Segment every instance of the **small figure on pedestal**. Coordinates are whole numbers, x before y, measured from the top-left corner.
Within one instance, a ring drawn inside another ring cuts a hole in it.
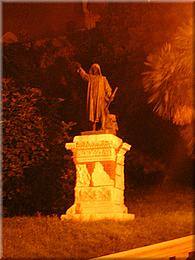
[[[101,70],[99,65],[97,64],[93,64],[90,68],[89,73],[86,73],[84,69],[78,64],[76,65],[78,66],[77,71],[84,80],[88,81],[87,102],[87,108],[89,120],[93,125],[93,131],[97,131],[97,124],[101,122],[101,130],[111,129],[111,130],[115,132],[119,129],[118,128],[115,115],[113,115],[109,114],[109,112],[108,108],[111,102],[113,101],[117,88],[115,90],[112,95],[112,90],[105,76],[102,76]]]

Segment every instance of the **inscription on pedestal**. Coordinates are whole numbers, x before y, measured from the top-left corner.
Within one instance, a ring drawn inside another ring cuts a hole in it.
[[[109,160],[114,159],[115,153],[115,151],[110,149],[105,148],[101,149],[101,146],[98,150],[97,147],[95,150],[94,148],[88,149],[83,149],[79,148],[77,151],[76,155],[78,163],[79,162],[94,161],[101,161],[106,159]]]

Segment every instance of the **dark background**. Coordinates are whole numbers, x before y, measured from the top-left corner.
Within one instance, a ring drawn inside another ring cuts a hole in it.
[[[92,12],[100,15],[101,19],[94,28],[86,29],[84,21],[84,16],[81,3],[3,3],[3,33],[12,32],[17,36],[20,41],[15,45],[5,45],[4,52],[12,62],[4,63],[3,73],[12,77],[23,86],[32,78],[30,83],[41,89],[43,94],[47,98],[60,98],[64,99],[52,114],[58,113],[58,120],[67,122],[72,121],[77,123],[69,134],[71,138],[82,131],[90,129],[86,117],[86,85],[72,69],[70,60],[80,62],[87,71],[93,62],[99,63],[103,73],[109,81],[113,89],[117,86],[119,87],[116,97],[110,108],[111,112],[117,115],[119,127],[118,136],[131,145],[133,150],[126,155],[126,169],[127,187],[138,186],[160,183],[168,176],[176,176],[183,182],[187,181],[191,184],[192,160],[187,156],[185,144],[179,133],[179,127],[167,120],[163,120],[154,114],[152,107],[147,104],[147,97],[143,89],[142,74],[146,69],[144,62],[149,54],[154,52],[162,46],[165,42],[169,42],[179,26],[186,22],[192,15],[192,3],[110,3],[106,2],[100,3],[89,3],[89,8]],[[25,70],[26,59],[29,54],[29,60],[33,59],[32,64],[40,54],[34,50],[32,46],[26,52],[23,52],[24,34],[27,40],[35,44],[38,40],[46,38],[50,40],[64,35],[74,48],[74,53],[66,57],[57,59],[45,70],[32,69],[29,64],[28,74]],[[41,166],[35,168],[31,167],[28,171],[29,176],[34,171],[41,172]],[[152,169],[147,170],[149,164]],[[44,176],[41,179],[44,184]],[[23,39],[19,38],[22,33]],[[64,157],[60,155],[61,161]],[[25,60],[22,64],[21,60]]]

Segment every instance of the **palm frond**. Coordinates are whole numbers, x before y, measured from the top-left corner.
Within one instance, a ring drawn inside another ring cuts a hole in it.
[[[143,73],[143,84],[145,92],[148,94],[148,103],[153,104],[153,109],[160,117],[172,120],[173,124],[181,125],[190,124],[192,121],[192,113],[193,109],[192,100],[192,20],[188,24],[180,27],[170,43],[165,43],[159,51],[148,56],[145,64],[151,69]]]

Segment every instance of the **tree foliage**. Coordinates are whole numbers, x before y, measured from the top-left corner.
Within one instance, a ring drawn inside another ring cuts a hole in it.
[[[28,40],[4,46],[3,97],[3,198],[5,214],[32,214],[37,211],[50,214],[54,212],[64,211],[71,201],[74,182],[74,168],[71,158],[70,153],[65,150],[64,144],[71,139],[70,132],[74,122],[64,122],[64,118],[63,105],[64,99],[59,96],[54,95],[55,89],[50,93],[46,87],[50,77],[55,74],[58,67],[53,70],[49,69],[58,61],[55,60],[61,56],[69,58],[68,54],[63,52],[56,57],[55,53],[59,52],[59,48],[52,46],[39,46],[38,48],[34,42]],[[58,85],[63,73],[52,82],[52,86]],[[42,67],[44,57],[51,61]],[[45,54],[47,49],[53,49],[55,54],[50,53]],[[68,91],[65,89],[64,97],[66,97]]]
[[[147,187],[159,184],[161,184],[166,181],[168,174],[168,168],[161,160],[157,160],[144,153],[133,148],[130,153],[129,152],[126,156],[126,168],[127,175],[129,175],[131,179],[131,181],[129,185],[132,188],[134,188],[142,186],[147,186]],[[127,184],[128,186],[128,181]]]
[[[2,102],[3,100],[3,181],[4,185],[3,194],[4,199],[11,200],[16,196],[24,192],[25,188],[23,184],[24,178],[24,174],[23,176],[24,169],[40,163],[41,159],[46,158],[47,151],[47,147],[45,146],[46,134],[44,129],[43,120],[36,106],[36,104],[41,97],[41,91],[36,88],[31,88],[27,87],[23,93],[19,92],[19,88],[13,80],[4,78],[3,83]]]
[[[158,113],[159,116],[170,119],[176,124],[183,125],[191,123],[192,119],[192,22],[180,28],[171,43],[166,43],[157,53],[149,55],[145,64],[150,67],[150,71],[144,73],[144,87],[146,92],[148,92],[148,103],[152,103],[154,106],[154,111]]]
[[[181,27],[179,27],[175,35],[170,43],[165,43],[160,50],[155,53],[149,55],[145,64],[150,67],[150,70],[144,73],[143,80],[144,88],[148,95],[148,103],[153,105],[153,109],[160,117],[171,120],[175,125],[183,126],[192,124],[193,105],[192,102],[192,35],[192,21],[189,22]],[[182,134],[186,133],[186,138],[188,146],[188,149],[192,151],[192,132],[189,127]],[[189,135],[191,135],[191,142],[189,139]]]
[[[161,45],[166,41],[170,39],[175,30],[181,23],[181,21],[185,21],[191,15],[192,9],[191,5],[189,4],[182,5],[177,3],[172,4],[166,3],[130,3],[113,3],[108,5],[107,10],[100,25],[101,30],[108,43],[111,45],[116,52],[122,52],[126,50],[130,52],[135,52],[138,50],[147,53],[157,49]]]
[[[7,172],[9,176],[17,175],[21,175],[24,167],[29,167],[30,165],[38,163],[41,158],[45,157],[47,150],[44,143],[46,136],[43,124],[43,120],[36,106],[37,101],[41,98],[41,92],[39,89],[26,87],[25,91],[22,93],[19,92],[17,87],[14,81],[8,78],[9,79],[3,79],[3,139],[4,148],[3,151],[4,165],[3,169]]]

